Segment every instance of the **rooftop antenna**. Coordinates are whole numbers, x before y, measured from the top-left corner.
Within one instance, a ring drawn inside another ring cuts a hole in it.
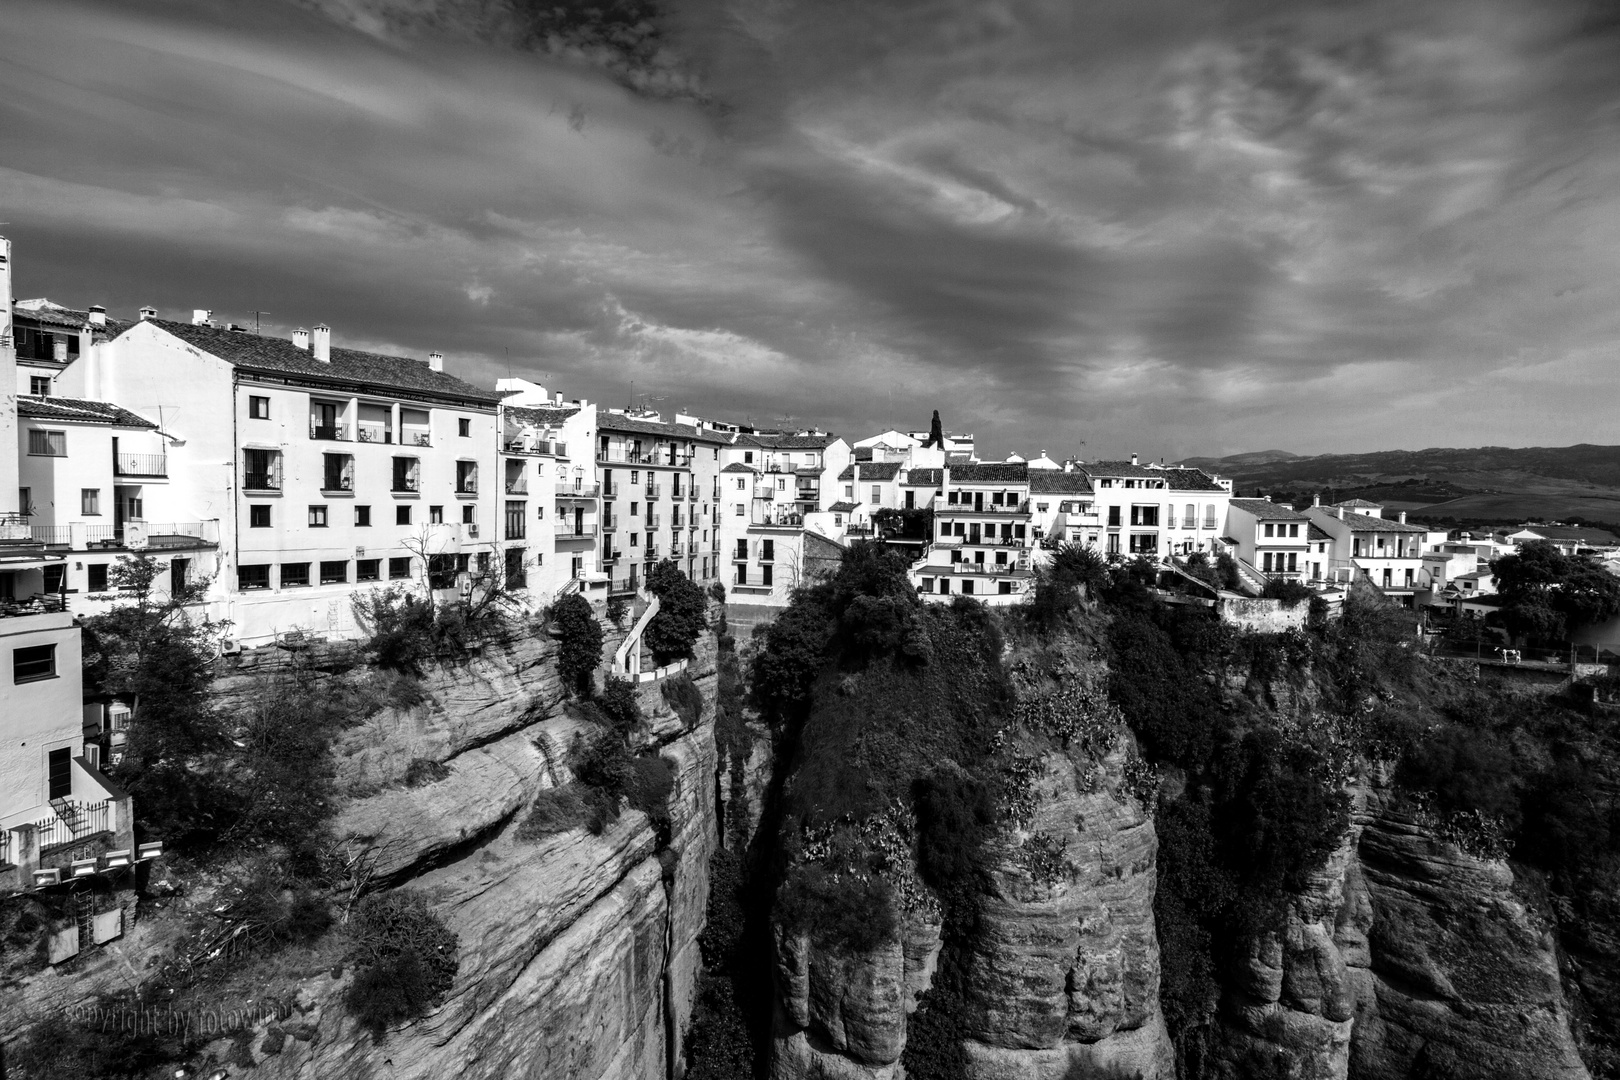
[[[256,336],[261,336],[261,316],[271,314],[270,312],[256,310],[251,313],[255,315],[255,329],[254,331]]]
[[[505,353],[506,363],[508,370],[508,378],[512,379],[512,370],[510,358],[510,352],[509,347],[503,347],[503,352]]]

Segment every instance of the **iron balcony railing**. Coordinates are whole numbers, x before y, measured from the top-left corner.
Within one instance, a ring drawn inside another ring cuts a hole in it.
[[[557,539],[580,539],[594,537],[598,534],[598,528],[596,524],[592,523],[577,524],[559,521],[555,525],[555,535]]]
[[[459,481],[456,488],[456,494],[476,494],[478,490],[478,486],[476,480],[470,479]]]
[[[507,521],[505,528],[505,540],[519,540],[526,539],[526,532],[524,523],[519,522]]]
[[[280,490],[279,477],[269,473],[247,472],[244,477],[244,486],[245,490],[273,491]]]
[[[521,495],[526,495],[528,492],[527,476],[523,478],[515,480],[507,480],[505,486],[505,492],[508,494]]]
[[[393,434],[392,430],[376,424],[369,425],[362,423],[357,428],[357,441],[365,443],[393,444]]]
[[[353,490],[352,477],[328,475],[323,478],[321,490],[325,492],[348,492]]]
[[[167,477],[165,454],[136,454],[120,452],[114,455],[114,475],[125,477]]]
[[[415,493],[419,491],[419,480],[414,477],[401,477],[397,476],[393,479],[391,491],[402,493]]]
[[[348,428],[344,425],[329,425],[312,424],[310,430],[310,438],[315,440],[332,441],[346,441],[348,437]]]
[[[655,515],[648,515],[645,519],[645,528],[650,531],[659,529],[661,526],[662,519]]]
[[[563,487],[557,487],[555,494],[558,499],[568,499],[589,500],[597,498],[600,490],[599,485],[594,483],[588,484],[581,484]]]
[[[27,526],[29,538],[36,542],[51,546],[68,546],[71,542],[71,527],[67,525],[58,525],[54,526]]]
[[[520,437],[506,440],[503,445],[504,452],[562,457],[567,457],[566,444],[559,441]]]
[[[645,487],[645,498],[648,500],[654,500],[660,498],[662,491],[661,486],[650,482]]]
[[[66,610],[65,598],[58,594],[39,594],[29,598],[19,598],[8,600],[0,599],[0,617],[22,617],[47,613],[58,613]]]
[[[432,445],[430,433],[425,431],[416,431],[404,430],[402,434],[401,442],[406,445],[427,447]]]

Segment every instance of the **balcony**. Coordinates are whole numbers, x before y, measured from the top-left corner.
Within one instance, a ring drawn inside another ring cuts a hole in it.
[[[395,476],[390,490],[395,493],[419,493],[420,488],[419,481],[413,477],[400,478]]]
[[[604,533],[617,532],[619,525],[618,518],[608,517],[603,519],[602,528]]]
[[[517,479],[508,479],[505,484],[505,493],[511,495],[527,495],[528,491],[527,477],[526,474],[522,477]]]
[[[660,528],[662,524],[662,519],[653,515],[648,515],[645,519],[645,528],[649,531],[654,531]]]
[[[601,486],[603,497],[608,498],[615,498],[620,492],[620,486],[609,481]]]
[[[506,440],[503,444],[503,450],[508,453],[563,457],[567,457],[566,444],[560,441],[520,437]]]
[[[662,491],[661,486],[654,483],[648,483],[645,488],[645,498],[650,501],[660,498]]]
[[[636,594],[639,590],[639,577],[632,567],[631,572],[624,576],[615,576],[610,578],[609,589],[609,596],[624,596]]]
[[[588,484],[581,483],[570,486],[557,488],[555,494],[558,499],[579,500],[593,500],[597,498],[600,490],[600,486],[594,483]]]
[[[669,554],[671,558],[678,559],[684,557],[685,551],[681,542],[677,540],[671,542]]]
[[[654,453],[647,451],[637,451],[621,447],[599,448],[596,454],[596,460],[601,463],[608,464],[655,465],[662,464]]]
[[[507,541],[516,540],[522,540],[526,539],[526,533],[525,524],[521,521],[516,521],[508,520],[506,523],[504,537]]]
[[[114,455],[114,475],[121,477],[143,477],[166,478],[166,454],[133,454],[120,452]]]
[[[353,487],[352,477],[334,474],[324,476],[320,490],[324,493],[330,493],[353,492]]]
[[[330,426],[313,424],[310,429],[310,436],[311,440],[332,441],[347,441],[349,437],[347,425],[336,425]]]
[[[279,477],[273,474],[248,472],[244,477],[244,491],[280,491]]]
[[[432,446],[431,435],[426,431],[416,431],[404,430],[402,434],[401,441],[403,445],[425,447]]]
[[[753,492],[753,498],[761,500],[774,500],[776,492],[774,488],[766,485],[756,485]]]
[[[554,527],[555,537],[559,540],[572,540],[592,538],[598,535],[598,526],[593,523],[576,524],[558,521]]]
[[[478,491],[477,480],[463,480],[456,485],[455,493],[461,495],[476,495]]]
[[[48,546],[67,547],[71,545],[71,525],[56,525],[54,526],[26,526],[28,537],[35,542]]]
[[[0,600],[0,618],[9,617],[23,617],[48,613],[60,613],[66,611],[65,598],[56,594],[40,594],[26,600]]]
[[[656,544],[649,543],[644,550],[644,560],[649,563],[658,561],[661,557],[660,550]]]
[[[688,491],[687,496],[688,500],[692,502],[698,501],[699,495],[696,489],[693,488]]]
[[[938,508],[937,512],[947,515],[1028,515],[1030,508],[1029,500],[1025,499],[1021,502],[1012,504],[985,504],[981,506],[964,503],[951,504],[947,503]]]
[[[357,427],[357,442],[368,443],[393,444],[393,434],[392,430],[382,426],[374,424],[369,425],[362,423]]]

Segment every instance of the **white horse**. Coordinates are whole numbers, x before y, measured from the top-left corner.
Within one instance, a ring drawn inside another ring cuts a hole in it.
[[[1499,647],[1494,651],[1500,654],[1503,663],[1516,665],[1520,663],[1522,657],[1520,649],[1510,649]]]

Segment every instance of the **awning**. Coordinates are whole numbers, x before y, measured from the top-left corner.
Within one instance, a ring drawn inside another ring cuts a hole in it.
[[[62,564],[65,560],[63,556],[34,556],[15,558],[10,558],[0,555],[0,572],[6,572],[22,570],[39,569],[49,566]]]

